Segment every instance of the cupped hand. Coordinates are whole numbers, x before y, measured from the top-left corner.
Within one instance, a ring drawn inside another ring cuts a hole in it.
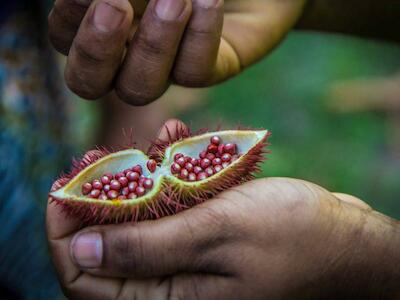
[[[370,273],[376,286],[376,277],[388,282],[384,275],[378,275],[383,262],[375,263],[375,258],[390,257],[388,242],[395,244],[392,234],[399,230],[389,219],[375,213],[362,201],[349,195],[333,194],[318,186],[301,180],[282,178],[269,178],[256,180],[231,189],[202,204],[174,216],[133,224],[108,225],[79,228],[79,220],[65,217],[55,203],[49,203],[47,213],[47,226],[50,249],[61,283],[67,296],[73,299],[264,299],[318,299],[331,297],[341,299],[364,290]],[[177,121],[169,121],[160,134],[162,139],[170,132],[176,132],[172,126],[185,126]]]
[[[239,73],[245,68],[268,53],[279,43],[300,17],[306,0],[225,0],[189,0],[152,0],[148,1],[143,0],[66,0],[56,0],[49,16],[49,33],[51,42],[58,51],[68,56],[65,74],[66,82],[70,89],[83,98],[92,99],[100,98],[114,89],[121,99],[134,105],[143,105],[155,100],[163,94],[172,82],[183,86],[196,87],[210,86],[227,79]]]

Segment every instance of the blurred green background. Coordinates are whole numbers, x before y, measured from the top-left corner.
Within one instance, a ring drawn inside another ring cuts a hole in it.
[[[206,102],[184,113],[180,117],[195,128],[207,126],[213,129],[219,122],[228,128],[240,124],[248,126],[269,128],[273,134],[270,140],[272,152],[264,166],[262,176],[280,176],[302,178],[319,184],[330,190],[353,194],[363,199],[378,210],[393,217],[400,218],[400,153],[390,147],[392,137],[388,135],[391,124],[386,113],[374,111],[339,113],[330,108],[329,90],[335,82],[363,78],[370,78],[391,76],[400,70],[400,48],[394,45],[342,36],[302,33],[293,33],[272,55],[255,65],[238,77],[209,90]]]

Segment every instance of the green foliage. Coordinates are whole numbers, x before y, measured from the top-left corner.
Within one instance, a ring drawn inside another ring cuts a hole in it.
[[[206,124],[213,128],[218,122],[228,126],[242,125],[269,128],[273,133],[270,159],[265,165],[262,176],[279,176],[296,177],[315,182],[330,190],[353,194],[365,200],[375,208],[394,217],[400,218],[400,159],[390,154],[386,133],[387,121],[384,115],[375,113],[338,114],[328,110],[326,92],[331,83],[341,80],[390,75],[400,70],[400,48],[393,45],[345,37],[313,34],[295,33],[290,36],[285,43],[270,56],[249,69],[243,75],[209,90],[207,104],[184,115],[183,119],[198,128]]]

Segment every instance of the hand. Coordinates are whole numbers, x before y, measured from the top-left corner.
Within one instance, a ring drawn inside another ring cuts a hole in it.
[[[400,260],[398,249],[400,243],[399,224],[375,212],[360,200],[349,195],[333,194],[314,184],[294,179],[271,178],[256,180],[224,192],[203,204],[171,217],[134,224],[107,225],[90,227],[80,230],[79,220],[66,218],[54,204],[48,204],[47,223],[49,243],[53,259],[66,295],[74,299],[293,299],[343,299],[347,298],[381,299],[399,296],[398,281],[400,277],[398,266]],[[167,124],[170,132],[175,132],[170,126],[176,126],[175,120]],[[161,139],[167,135],[166,130],[161,130]]]
[[[146,0],[131,0],[132,5],[126,0],[56,0],[52,11],[49,16],[49,31],[50,39],[57,50],[68,56],[65,74],[66,82],[70,89],[83,98],[92,99],[100,98],[114,89],[121,99],[134,105],[145,105],[160,97],[166,90],[171,82],[190,87],[200,87],[212,85],[232,77],[271,51],[284,37],[297,21],[307,0],[226,0],[224,5],[224,0],[150,0],[146,9]]]

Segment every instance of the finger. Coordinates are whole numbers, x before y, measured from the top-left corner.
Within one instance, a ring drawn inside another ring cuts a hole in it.
[[[215,74],[216,61],[220,44],[223,21],[224,9],[224,0],[195,0],[193,3],[193,12],[184,34],[181,44],[179,54],[176,60],[173,73],[173,77],[176,82],[184,86],[189,86],[196,87],[209,85],[214,81],[213,74]]]
[[[60,205],[55,202],[49,202],[47,207],[46,218],[46,227],[50,253],[54,264],[62,282],[68,282],[77,277],[80,272],[74,265],[69,257],[68,245],[71,239],[70,235],[79,230],[81,222],[79,219],[72,216],[67,216]]]
[[[125,49],[125,45],[133,18],[133,10],[128,0],[97,0],[92,3],[89,9],[74,40],[73,44],[71,48],[65,72],[66,83],[71,90],[80,96],[87,99],[97,99],[109,92],[115,75],[121,63],[122,57]]]
[[[190,131],[188,127],[181,121],[176,119],[168,119],[161,128],[159,132],[155,141],[151,143],[151,145],[146,153],[151,157],[155,158],[162,157],[165,150],[170,144],[176,141],[181,139],[182,137],[186,137],[190,136]]]
[[[235,240],[239,238],[241,231],[236,229],[227,219],[223,212],[216,207],[209,207],[205,205],[191,209],[172,217],[165,218],[155,221],[144,222],[136,224],[128,224],[101,226],[86,229],[76,234],[71,242],[71,256],[79,268],[85,272],[98,276],[109,276],[125,278],[143,278],[159,276],[165,276],[177,273],[190,272],[202,272],[210,274],[229,273],[227,260],[229,256],[226,252],[221,250],[220,245],[228,246]],[[86,245],[96,245],[96,247],[90,247]]]
[[[116,84],[116,91],[119,97],[124,101],[134,105],[144,105],[149,103],[160,97],[168,87],[168,81],[177,51],[182,35],[191,13],[191,1],[187,0],[151,0],[148,6],[141,22],[128,49],[123,65]]]
[[[259,60],[272,51],[286,35],[289,30],[294,26],[301,14],[302,9],[306,1],[269,1],[250,0],[246,1],[225,1],[225,7],[226,13],[224,17],[223,36],[216,64],[214,79],[216,83],[227,79],[237,74],[244,68]]]
[[[360,199],[351,195],[340,193],[333,193],[338,199],[347,203],[349,203],[358,207],[362,209],[371,209],[371,207],[366,203]]]
[[[170,287],[168,281],[163,282],[159,279],[137,281],[131,280],[124,280],[113,278],[106,278],[98,277],[86,274],[79,270],[73,262],[70,255],[70,245],[73,235],[80,227],[80,220],[71,216],[66,216],[61,207],[54,202],[48,203],[46,218],[47,216],[47,231],[50,250],[54,264],[56,268],[60,282],[67,297],[71,299],[111,299],[109,300],[119,299],[118,296],[122,299],[128,298],[132,295],[145,295],[142,299],[158,299],[167,295]],[[88,248],[94,245],[86,244]]]
[[[189,135],[189,128],[182,121],[175,119],[170,119],[165,122],[165,123],[160,130],[159,134],[158,135],[158,139],[165,142],[173,142],[179,139],[183,136],[185,136]]]
[[[52,9],[48,17],[48,21],[49,39],[56,50],[65,55],[68,55],[71,46],[81,22],[84,17],[86,12],[92,1],[93,0],[56,0]]]

